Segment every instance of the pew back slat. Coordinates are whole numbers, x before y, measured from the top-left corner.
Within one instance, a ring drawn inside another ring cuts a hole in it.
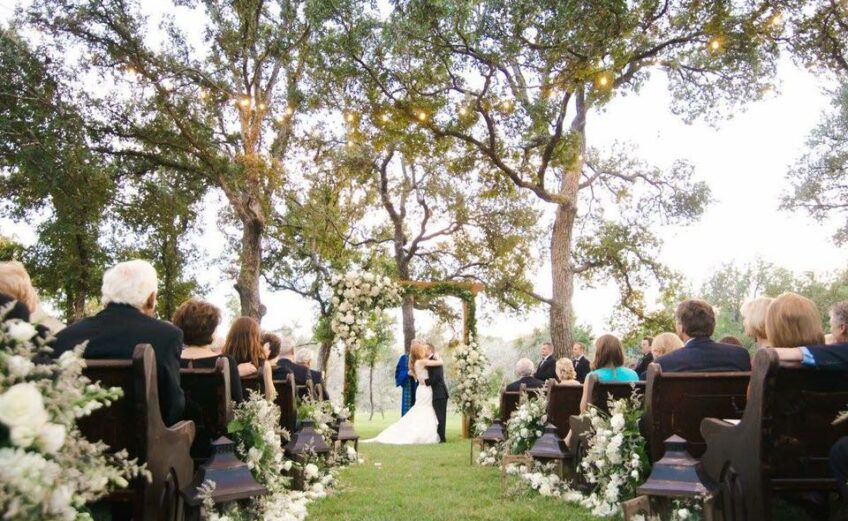
[[[560,438],[565,438],[570,431],[570,418],[574,415],[578,415],[583,392],[583,386],[568,385],[553,383],[549,385],[548,396],[548,408],[547,410],[548,422],[554,425]]]
[[[181,386],[186,396],[186,402],[192,410],[192,418],[195,422],[196,430],[196,435],[191,451],[192,456],[196,461],[208,458],[211,454],[211,442],[219,437],[227,435],[227,425],[232,420],[233,408],[230,391],[229,370],[229,361],[224,357],[218,357],[215,368],[183,368],[180,372]]]

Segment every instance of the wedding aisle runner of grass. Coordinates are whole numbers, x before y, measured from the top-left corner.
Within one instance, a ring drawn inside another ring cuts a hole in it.
[[[499,469],[468,465],[469,440],[460,439],[460,417],[450,416],[448,426],[448,444],[426,446],[390,446],[373,444],[360,444],[361,457],[365,459],[364,464],[344,469],[340,474],[340,488],[335,495],[312,504],[309,508],[309,521],[510,521],[586,520],[591,519],[585,510],[565,504],[561,501],[538,496],[501,498]],[[386,415],[385,420],[376,414],[372,422],[367,421],[367,414],[360,414],[355,427],[363,439],[372,437],[398,418],[398,414]]]

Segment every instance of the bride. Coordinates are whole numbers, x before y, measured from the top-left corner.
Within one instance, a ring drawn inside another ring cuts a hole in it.
[[[398,421],[387,428],[375,438],[363,442],[374,442],[399,445],[418,444],[438,444],[440,440],[437,430],[438,422],[432,403],[432,388],[424,384],[428,377],[427,367],[443,365],[443,361],[436,354],[433,359],[426,359],[426,346],[414,340],[410,350],[410,358],[409,362],[410,372],[419,383],[416,393],[414,406]]]

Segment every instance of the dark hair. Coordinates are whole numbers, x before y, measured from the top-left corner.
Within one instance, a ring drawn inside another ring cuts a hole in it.
[[[647,341],[649,345],[649,347],[652,345],[653,341],[653,337],[649,336],[645,336],[643,339],[643,341]]]
[[[593,370],[610,366],[617,368],[624,365],[624,357],[622,345],[619,339],[615,335],[607,334],[598,338],[595,343],[595,357],[591,366]]]
[[[265,359],[265,355],[262,348],[259,325],[255,320],[249,317],[239,317],[232,325],[222,352],[233,357],[237,364],[246,363],[251,363],[258,368],[261,361]]]
[[[183,343],[188,346],[204,346],[212,343],[214,333],[221,320],[221,312],[217,307],[210,303],[197,298],[191,298],[179,305],[172,318],[172,323],[183,331]]]
[[[281,348],[281,338],[277,335],[273,333],[269,332],[263,332],[261,338],[261,345],[268,344],[269,346],[269,359],[273,359],[279,356]]]
[[[685,300],[679,304],[676,311],[676,319],[680,325],[683,332],[690,337],[711,337],[715,328],[715,316],[712,308],[705,300]]]
[[[731,335],[729,335],[722,337],[719,341],[719,343],[739,346],[743,346],[742,342],[735,336]]]

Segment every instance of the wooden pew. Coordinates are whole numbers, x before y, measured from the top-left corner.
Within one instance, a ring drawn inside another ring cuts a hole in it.
[[[275,392],[272,379],[272,367],[268,364],[262,364],[259,369],[259,374],[241,378],[243,396],[245,400],[249,399],[250,391],[252,390],[261,393],[269,400],[273,400]]]
[[[167,428],[162,421],[159,404],[155,356],[152,346],[140,345],[135,348],[132,360],[86,360],[85,375],[93,381],[99,381],[105,387],[120,387],[125,395],[110,406],[95,411],[91,415],[80,420],[80,428],[83,435],[91,441],[102,441],[115,451],[126,449],[130,458],[138,458],[140,463],[145,463],[153,479],[148,483],[144,478],[134,480],[127,489],[116,491],[102,501],[112,506],[113,521],[133,520],[138,521],[165,521],[182,520],[185,514],[184,503],[180,491],[189,485],[193,476],[193,463],[189,452],[196,430],[192,422],[183,421]]]
[[[224,357],[218,357],[215,368],[209,369],[199,368],[181,369],[180,374],[181,386],[185,393],[186,397],[187,408],[191,407],[191,415],[196,427],[196,434],[191,450],[191,454],[197,466],[202,463],[211,455],[211,442],[219,437],[228,435],[227,426],[233,416],[233,403],[231,399],[230,384],[229,361]]]
[[[547,410],[548,422],[556,426],[559,437],[564,439],[570,431],[570,420],[571,416],[579,415],[579,407],[583,392],[583,386],[567,385],[555,383],[552,379],[547,382],[548,389],[548,405]]]
[[[833,420],[848,402],[848,371],[826,371],[807,368],[781,368],[776,351],[762,348],[755,356],[751,376],[749,398],[740,422],[735,425],[716,418],[703,419],[701,430],[708,447],[701,460],[708,474],[720,484],[722,508],[726,521],[771,519],[771,495],[775,492],[799,492],[836,490],[835,482],[828,467],[829,449],[838,439],[848,434],[848,424],[832,425]]]
[[[747,372],[708,373],[664,373],[658,364],[653,363],[648,366],[645,396],[645,413],[642,431],[647,441],[651,463],[658,461],[664,454],[664,441],[672,435],[677,435],[687,440],[688,450],[693,457],[700,458],[707,447],[699,430],[703,418],[740,419],[745,407],[747,390],[751,374]]]
[[[273,384],[276,392],[274,400],[280,409],[281,414],[280,418],[281,426],[291,435],[295,432],[297,421],[296,396],[296,392],[293,374],[289,373],[284,380],[274,380]]]

